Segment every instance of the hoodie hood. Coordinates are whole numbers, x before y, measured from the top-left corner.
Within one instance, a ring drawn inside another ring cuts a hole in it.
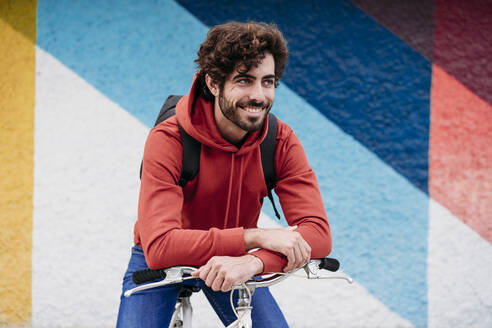
[[[227,152],[236,153],[236,155],[242,155],[258,147],[265,137],[267,133],[268,125],[268,117],[266,117],[262,128],[257,131],[248,134],[240,149],[222,137],[217,127],[214,116],[214,106],[213,102],[206,101],[201,97],[196,97],[198,71],[194,77],[192,86],[190,92],[181,98],[176,107],[176,114],[178,122],[186,132],[201,143],[209,147],[215,148]],[[193,104],[196,96],[195,104]]]

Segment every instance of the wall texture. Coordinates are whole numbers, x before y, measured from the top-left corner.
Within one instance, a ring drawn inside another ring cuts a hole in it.
[[[492,327],[492,285],[488,281],[492,273],[492,105],[492,2],[484,0],[459,1],[425,0],[398,2],[385,0],[289,1],[131,1],[0,1],[0,189],[0,326],[65,327],[112,327],[115,323],[123,274],[129,257],[139,189],[138,171],[145,138],[166,95],[187,93],[195,69],[193,59],[210,26],[231,20],[276,22],[289,42],[290,58],[272,110],[278,117],[292,126],[305,148],[320,185],[333,234],[333,256],[341,259],[343,273],[357,281],[352,287],[341,282],[293,280],[272,288],[292,327]],[[217,327],[217,320],[200,294],[195,299],[196,327]],[[270,205],[266,203],[260,224],[275,227]]]

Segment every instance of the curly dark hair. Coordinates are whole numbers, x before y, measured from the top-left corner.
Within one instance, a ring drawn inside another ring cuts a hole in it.
[[[253,66],[257,67],[264,57],[266,52],[271,53],[274,59],[275,65],[275,86],[278,86],[278,82],[283,74],[288,56],[287,42],[278,28],[273,24],[268,24],[261,22],[249,22],[245,23],[237,22],[231,22],[224,24],[215,26],[210,29],[205,40],[200,46],[198,53],[198,57],[195,61],[200,71],[198,78],[199,88],[199,95],[208,100],[213,100],[213,96],[205,83],[205,75],[208,74],[212,79],[222,90],[227,76],[233,72],[237,64],[240,64],[239,69],[241,73],[245,73],[250,70]]]

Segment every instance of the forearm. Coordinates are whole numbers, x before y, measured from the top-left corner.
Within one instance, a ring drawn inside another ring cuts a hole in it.
[[[264,270],[264,264],[262,260],[258,257],[251,254],[246,254],[245,256],[249,258],[250,256],[252,261],[251,263],[252,271],[254,272],[253,275],[257,275],[261,274]]]
[[[308,218],[298,224],[295,231],[299,233],[312,249],[313,253],[317,256],[326,256],[331,250],[331,236],[329,226],[325,220],[317,218]],[[274,229],[251,228],[251,229],[244,229],[244,246],[246,251],[250,251],[251,249],[260,248],[269,249],[274,240],[271,239],[282,238],[280,235],[272,233]]]
[[[141,241],[147,262],[150,268],[156,269],[179,265],[191,265],[200,266],[204,264],[213,256],[240,256],[246,254],[242,240],[243,228],[223,229],[225,230],[213,228],[208,230],[178,229],[173,229],[161,234],[155,231],[145,233],[141,234]]]
[[[262,248],[263,229],[257,228],[252,228],[250,229],[245,229],[244,232],[244,240],[245,250],[248,251],[252,249],[258,248]]]

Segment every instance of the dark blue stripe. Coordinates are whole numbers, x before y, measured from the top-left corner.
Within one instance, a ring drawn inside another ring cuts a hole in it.
[[[362,143],[427,194],[431,64],[419,54],[348,1],[277,1],[259,0],[241,1],[219,0],[210,5],[209,1],[181,0],[181,4],[204,23],[210,26],[232,20],[256,20],[276,23],[288,39],[291,54],[283,81],[292,89],[345,131]]]

